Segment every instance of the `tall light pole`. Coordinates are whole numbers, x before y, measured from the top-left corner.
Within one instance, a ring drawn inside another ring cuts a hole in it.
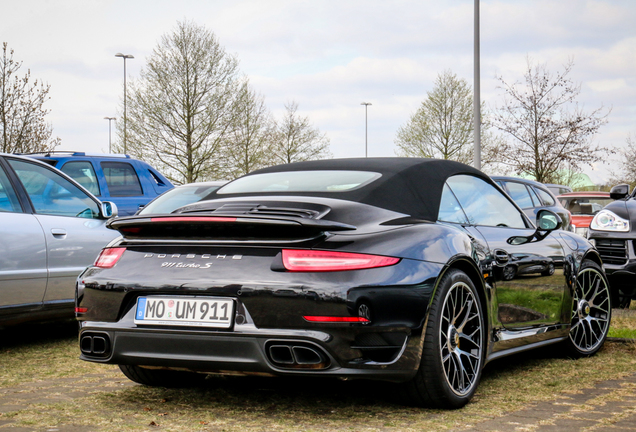
[[[114,56],[123,58],[124,62],[124,128],[123,126],[124,132],[124,154],[128,153],[127,152],[127,137],[126,122],[127,114],[126,116],[127,103],[126,80],[126,59],[133,59],[134,57],[133,55],[118,53]]]
[[[116,119],[115,117],[105,117],[103,118],[109,120],[109,153],[111,153],[111,124],[113,120],[117,120]]]
[[[367,118],[367,110],[369,105],[373,105],[372,104],[367,102],[363,102],[360,104],[365,106],[365,158],[368,157],[368,149],[367,130],[368,132],[367,123],[368,125]]]
[[[480,19],[480,11],[479,0],[474,0],[474,168],[481,170],[481,122],[480,99],[480,27],[479,23]]]

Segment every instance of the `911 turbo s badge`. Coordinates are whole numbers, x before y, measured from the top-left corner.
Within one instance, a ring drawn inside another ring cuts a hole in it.
[[[194,261],[172,261],[173,259],[198,260],[241,260],[243,255],[226,255],[220,254],[216,255],[212,254],[158,254],[146,253],[143,258],[146,258],[168,259],[170,261],[165,261],[161,262],[161,267],[166,268],[202,269],[207,269],[213,266],[214,261],[209,261],[201,263]]]

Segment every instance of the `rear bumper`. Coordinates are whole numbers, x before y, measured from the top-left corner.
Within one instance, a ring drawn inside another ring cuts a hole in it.
[[[293,375],[314,376],[318,375],[345,378],[368,378],[399,382],[412,379],[419,365],[419,338],[406,338],[396,357],[387,362],[372,361],[360,350],[358,358],[344,358],[343,355],[350,357],[351,347],[344,348],[342,353],[338,351],[344,342],[341,336],[318,331],[269,329],[265,331],[254,328],[248,329],[237,328],[235,332],[210,332],[157,329],[136,329],[107,326],[103,323],[84,322],[80,331],[81,360],[101,363],[136,365],[210,373],[270,375],[275,376]]]

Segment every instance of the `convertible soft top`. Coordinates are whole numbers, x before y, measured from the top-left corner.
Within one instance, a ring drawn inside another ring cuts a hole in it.
[[[268,173],[294,171],[316,171],[335,170],[375,172],[381,174],[380,178],[362,187],[348,191],[330,192],[281,192],[251,193],[248,195],[273,195],[316,196],[354,201],[402,213],[412,217],[429,221],[437,220],[439,205],[444,184],[449,177],[459,174],[473,175],[491,183],[488,176],[467,165],[449,160],[416,158],[351,158],[347,159],[333,159],[293,163],[275,166],[252,172],[248,176]],[[225,194],[221,197],[246,196],[243,194]],[[222,196],[216,194],[215,199]]]

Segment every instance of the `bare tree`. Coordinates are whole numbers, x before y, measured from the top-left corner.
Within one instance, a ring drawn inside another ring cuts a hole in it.
[[[329,148],[329,139],[316,128],[311,125],[308,117],[301,117],[297,114],[298,104],[293,101],[285,105],[286,111],[284,118],[278,125],[274,140],[273,151],[274,161],[277,163],[288,163],[319,159],[326,159],[332,157]]]
[[[251,89],[246,79],[241,85],[237,97],[237,107],[233,120],[234,124],[227,138],[227,142],[225,146],[225,156],[223,165],[225,173],[224,178],[233,179],[250,172],[273,164],[271,140],[275,132],[275,126],[270,114],[265,105],[263,96],[257,94]]]
[[[398,148],[395,154],[406,157],[418,157],[448,159],[470,164],[473,160],[474,144],[473,101],[472,90],[466,80],[459,78],[448,69],[437,76],[433,90],[427,93],[427,97],[405,125],[398,129],[395,141]],[[488,122],[484,121],[482,127],[482,151],[483,167],[492,167],[493,153],[499,143],[496,138],[489,130],[490,126]],[[487,115],[482,112],[482,119],[487,120]]]
[[[586,114],[576,101],[581,91],[580,86],[567,77],[573,67],[571,61],[565,65],[563,71],[552,75],[544,64],[535,65],[528,59],[523,83],[519,82],[509,84],[501,77],[497,77],[505,94],[504,104],[497,111],[493,119],[494,126],[511,138],[502,148],[500,162],[511,167],[518,174],[531,174],[538,182],[551,183],[559,180],[559,171],[568,168],[576,170],[600,160],[607,150],[592,144],[592,138],[607,121],[609,111],[601,107]]]
[[[163,36],[142,71],[139,80],[132,81],[128,102],[128,151],[138,157],[153,163],[171,179],[179,183],[186,183],[222,177],[223,149],[239,106],[237,99],[241,82],[237,59],[226,52],[212,32],[191,22],[179,22],[173,32]],[[119,122],[118,130],[121,137],[123,133]],[[116,148],[120,151],[123,146],[119,144]]]
[[[614,185],[626,183],[632,187],[636,187],[636,137],[631,135],[626,139],[627,146],[624,148],[618,151],[620,158],[620,162],[619,169],[611,172],[610,179],[610,184]]]
[[[42,107],[49,98],[48,94],[51,86],[44,84],[36,79],[31,83],[30,69],[24,76],[16,75],[23,64],[13,59],[14,49],[9,50],[7,42],[3,42],[3,51],[0,60],[0,118],[1,144],[0,151],[7,153],[28,153],[40,151],[49,151],[55,148],[60,142],[59,138],[52,139],[52,126],[45,121],[45,117],[50,111]]]

